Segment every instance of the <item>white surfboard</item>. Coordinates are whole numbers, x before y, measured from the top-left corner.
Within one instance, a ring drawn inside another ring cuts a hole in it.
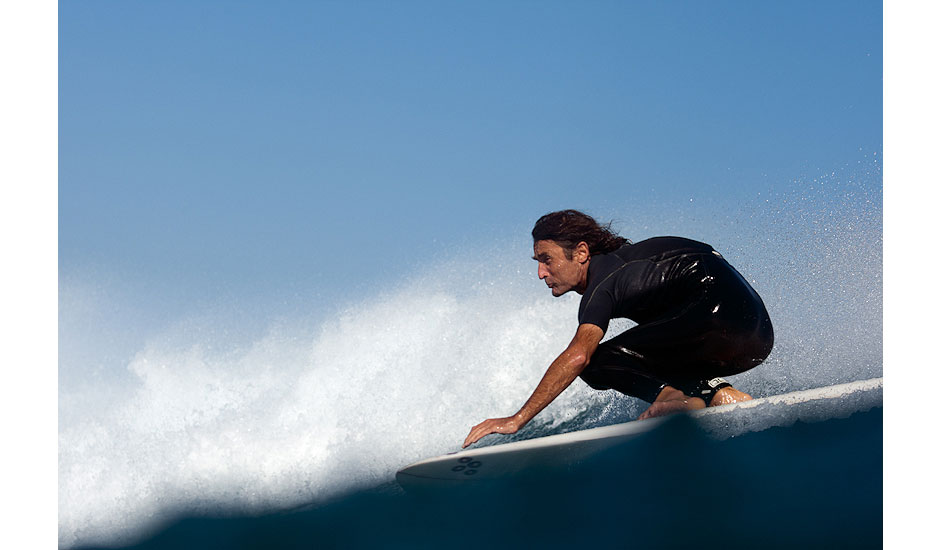
[[[655,428],[671,418],[669,416],[631,422],[457,452],[427,459],[410,465],[396,472],[396,481],[406,489],[430,486],[468,484],[482,480],[496,479],[542,467],[562,467],[577,463],[599,451],[629,440]],[[740,403],[707,408],[686,413],[697,421],[697,425],[714,439],[722,439],[779,426],[788,426],[798,421],[813,422],[847,417],[856,412],[883,406],[883,378],[875,378],[762,398]]]

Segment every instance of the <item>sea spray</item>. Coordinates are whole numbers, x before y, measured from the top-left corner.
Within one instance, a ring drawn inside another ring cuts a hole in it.
[[[95,329],[108,334],[141,333],[145,343],[117,368],[100,365],[93,350],[63,335],[72,344],[61,351],[59,462],[60,545],[130,543],[152,526],[183,513],[257,512],[322,501],[344,492],[388,482],[397,468],[420,458],[457,449],[470,427],[484,418],[512,414],[522,405],[553,358],[566,346],[576,327],[577,295],[554,299],[537,279],[530,254],[529,219],[523,233],[446,257],[424,270],[403,275],[388,288],[355,289],[343,308],[313,316],[260,315],[237,326],[226,304],[211,312],[193,311],[159,328],[145,321],[136,326],[135,315],[110,316],[108,312],[123,311],[125,295],[108,292],[107,282],[61,278],[61,326],[79,333],[93,310]],[[780,195],[759,195],[737,206],[700,199],[691,203],[632,207],[611,212],[621,233],[635,240],[655,235],[677,234],[711,242],[745,275],[764,298],[776,326],[776,346],[767,363],[731,381],[756,396],[881,376],[881,211],[879,175],[873,170],[856,178],[831,173]],[[577,381],[517,436],[489,436],[484,444],[632,420],[646,404],[613,392],[596,392]],[[122,358],[107,339],[92,340],[105,356]],[[612,322],[608,336],[632,325],[623,320]],[[112,345],[129,346],[128,338]]]

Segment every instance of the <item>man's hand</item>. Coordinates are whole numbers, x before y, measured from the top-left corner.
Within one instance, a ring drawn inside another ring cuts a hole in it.
[[[517,420],[515,416],[512,417],[488,419],[473,427],[464,442],[462,447],[464,448],[476,442],[485,436],[493,433],[512,434],[518,431],[524,425]]]

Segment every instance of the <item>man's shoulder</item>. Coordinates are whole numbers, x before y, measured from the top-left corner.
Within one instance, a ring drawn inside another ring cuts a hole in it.
[[[623,279],[628,281],[642,275],[644,270],[648,270],[657,262],[680,255],[712,252],[713,248],[707,244],[693,239],[671,236],[651,237],[638,242],[628,242],[612,252],[592,256],[589,274],[589,288],[600,289],[608,279]]]
[[[657,236],[624,245],[613,253],[627,261],[632,261],[640,259],[649,259],[672,254],[701,253],[707,253],[713,250],[711,245],[697,240],[675,236]]]

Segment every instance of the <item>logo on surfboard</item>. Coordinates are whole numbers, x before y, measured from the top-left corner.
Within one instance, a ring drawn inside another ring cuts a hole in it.
[[[457,462],[459,463],[450,469],[454,472],[462,472],[466,475],[475,475],[478,471],[477,469],[482,465],[481,461],[474,460],[470,457],[460,457]]]

